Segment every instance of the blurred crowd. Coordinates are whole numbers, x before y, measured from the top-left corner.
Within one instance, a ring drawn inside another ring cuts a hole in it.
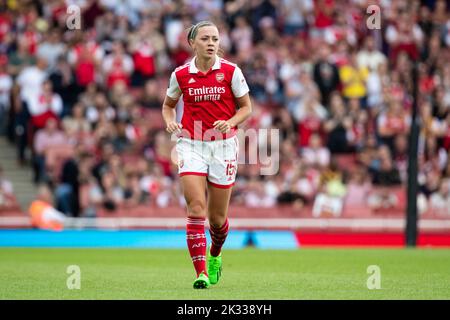
[[[241,156],[247,155],[252,144],[262,149],[274,144],[280,149],[279,172],[274,175],[260,175],[261,164],[240,165],[232,199],[233,204],[251,207],[290,205],[300,209],[310,207],[315,217],[325,212],[339,216],[346,207],[369,207],[375,210],[395,208],[401,202],[407,181],[407,157],[413,105],[413,66],[417,67],[418,80],[419,164],[420,209],[449,214],[450,194],[450,46],[450,5],[445,1],[367,0],[146,0],[9,0],[0,2],[0,131],[16,146],[18,164],[33,166],[35,184],[46,184],[53,191],[56,208],[69,216],[95,216],[99,208],[110,211],[142,205],[162,207],[184,204],[176,167],[171,159],[174,143],[165,131],[160,111],[171,71],[191,58],[192,52],[185,39],[188,26],[207,18],[219,27],[222,56],[241,67],[249,85],[254,112],[243,128],[280,129],[280,141],[260,140],[242,144]],[[374,4],[380,8],[381,29],[369,29],[367,7]],[[80,7],[81,29],[72,28],[68,21],[67,9],[71,4]],[[178,116],[183,112],[180,102]]]

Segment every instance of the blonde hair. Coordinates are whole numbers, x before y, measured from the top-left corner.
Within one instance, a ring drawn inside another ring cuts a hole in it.
[[[218,28],[217,25],[210,21],[206,20],[202,21],[201,21],[196,24],[191,26],[188,30],[187,38],[189,45],[191,40],[193,41],[197,35],[198,34],[198,30],[202,27],[209,26],[213,26],[217,28]],[[223,48],[219,47],[218,50],[217,54],[219,57],[223,57],[224,56],[224,52]]]
[[[207,26],[213,26],[217,28],[217,27],[214,23],[210,21],[205,20],[197,23],[189,28],[187,37],[188,43],[190,40],[194,40],[198,33],[199,28]]]

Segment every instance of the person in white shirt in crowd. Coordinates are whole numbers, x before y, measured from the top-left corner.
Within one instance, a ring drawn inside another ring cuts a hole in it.
[[[320,167],[325,168],[330,164],[330,159],[331,155],[329,149],[323,146],[320,136],[317,134],[312,134],[309,140],[309,147],[303,148],[302,153],[302,159],[304,159],[305,163],[312,166],[316,166]]]
[[[284,32],[289,35],[295,35],[304,30],[307,24],[307,16],[314,10],[314,5],[312,0],[305,0],[301,1],[293,0],[281,0],[281,11],[284,18]]]
[[[450,215],[450,181],[447,177],[446,179],[442,179],[440,185],[439,190],[431,194],[429,201],[429,207],[435,214]]]
[[[66,50],[66,46],[61,40],[61,36],[58,29],[52,29],[46,36],[46,40],[39,44],[37,50],[37,55],[38,57],[46,59],[48,63],[48,70],[50,71],[54,69],[57,63],[58,58],[64,54]]]
[[[357,62],[360,68],[364,68],[365,67],[372,71],[377,71],[381,64],[386,64],[387,58],[376,46],[375,38],[372,36],[365,37],[364,46],[362,50],[358,52],[357,57]]]
[[[46,70],[48,65],[46,59],[41,57],[37,59],[36,65],[30,65],[26,67],[21,71],[16,79],[16,83],[20,86],[20,96],[23,101],[28,102],[30,97],[35,97],[40,93],[42,86],[43,82],[46,80],[47,76]]]

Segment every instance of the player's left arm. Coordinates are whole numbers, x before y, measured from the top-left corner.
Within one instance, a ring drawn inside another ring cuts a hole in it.
[[[239,108],[236,113],[233,117],[227,120],[218,120],[214,122],[213,127],[225,134],[227,132],[232,128],[240,124],[250,117],[252,111],[252,107],[250,97],[248,93],[243,96],[236,99]]]
[[[234,116],[227,120],[219,120],[214,122],[213,127],[225,134],[227,132],[232,128],[240,124],[246,120],[250,116],[252,112],[252,108],[251,101],[249,95],[249,89],[242,72],[240,68],[236,67],[233,74],[232,81],[231,85],[232,91],[236,99],[238,105],[238,109]]]

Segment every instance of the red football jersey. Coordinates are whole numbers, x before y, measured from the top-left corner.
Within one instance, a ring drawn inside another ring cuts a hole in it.
[[[182,95],[184,104],[183,115],[181,122],[183,129],[182,136],[192,139],[209,141],[211,140],[226,139],[236,134],[236,127],[232,128],[229,133],[223,134],[213,129],[213,123],[218,120],[227,120],[234,116],[236,112],[236,103],[235,99],[243,96],[249,92],[248,86],[240,68],[236,65],[226,60],[216,56],[214,65],[208,72],[204,73],[198,70],[195,64],[195,57],[188,63],[175,69],[171,76],[169,86],[167,90],[167,96],[176,100]]]

